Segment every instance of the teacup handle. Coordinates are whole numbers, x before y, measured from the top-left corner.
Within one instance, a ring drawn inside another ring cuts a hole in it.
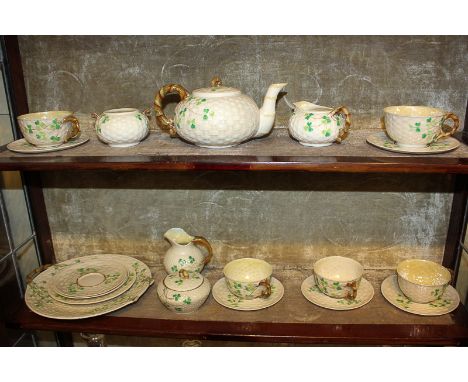
[[[193,240],[192,239],[192,243],[199,245],[203,247],[207,250],[208,253],[204,260],[203,264],[206,265],[211,261],[213,254],[213,250],[211,245],[208,241],[208,240],[201,236],[195,236]]]
[[[346,284],[346,287],[348,287],[351,289],[350,293],[347,294],[346,299],[353,300],[355,300],[356,299],[358,290],[357,283],[356,281],[353,281]]]
[[[81,133],[79,120],[74,116],[68,116],[63,119],[62,124],[70,122],[72,123],[72,128],[71,133],[67,135],[65,142],[66,142],[70,139],[76,138]]]
[[[262,292],[260,297],[265,298],[269,297],[271,295],[272,291],[271,284],[269,279],[264,279],[266,280],[262,280],[259,284],[259,286],[263,286],[265,288]]]
[[[460,122],[458,116],[453,113],[446,113],[443,117],[441,123],[441,131],[435,136],[431,142],[432,144],[441,138],[453,135],[457,130],[459,127]],[[445,121],[451,119],[453,122],[453,126],[445,125]],[[449,128],[444,131],[445,127]]]
[[[346,138],[347,138],[351,124],[351,115],[348,109],[344,106],[341,106],[332,111],[331,115],[333,116],[337,114],[340,114],[344,116],[345,121],[344,126],[340,129],[339,134],[335,141],[336,143],[340,143]]]
[[[177,93],[179,96],[181,101],[185,99],[189,94],[187,90],[181,85],[177,84],[167,84],[160,89],[156,95],[154,102],[154,108],[157,122],[161,129],[169,131],[170,137],[176,137],[177,133],[174,125],[174,121],[170,118],[166,116],[163,110],[163,101],[168,93]]]

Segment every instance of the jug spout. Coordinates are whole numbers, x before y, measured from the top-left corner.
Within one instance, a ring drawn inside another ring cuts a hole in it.
[[[185,245],[193,241],[194,237],[185,232],[182,228],[172,228],[165,232],[164,237],[173,245]]]
[[[260,110],[259,126],[255,135],[254,138],[260,137],[269,133],[273,127],[274,122],[275,118],[275,114],[276,100],[279,93],[288,83],[277,83],[270,85],[264,98],[264,102]]]

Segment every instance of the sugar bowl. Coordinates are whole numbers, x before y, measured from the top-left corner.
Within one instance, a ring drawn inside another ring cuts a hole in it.
[[[211,286],[210,281],[198,272],[193,272],[182,269],[177,273],[171,273],[158,283],[157,290],[158,297],[166,308],[176,313],[190,313],[196,311],[206,300],[210,294]]]

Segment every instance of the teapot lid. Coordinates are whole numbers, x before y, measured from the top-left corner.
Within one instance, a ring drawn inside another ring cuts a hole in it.
[[[197,272],[187,271],[183,269],[177,273],[173,273],[166,276],[164,280],[164,285],[171,290],[183,292],[195,289],[202,285],[204,281],[204,276]]]
[[[240,90],[235,88],[222,86],[214,86],[210,87],[197,89],[192,92],[192,95],[196,97],[207,98],[218,98],[223,97],[236,96],[241,94]]]

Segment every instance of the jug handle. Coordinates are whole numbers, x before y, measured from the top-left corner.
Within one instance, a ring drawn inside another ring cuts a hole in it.
[[[155,96],[154,105],[155,114],[157,122],[161,129],[168,131],[171,137],[176,137],[177,133],[175,128],[173,119],[166,116],[163,110],[163,101],[168,93],[177,93],[179,96],[181,101],[185,99],[189,94],[187,90],[181,85],[177,84],[167,84],[161,88]]]
[[[208,241],[208,240],[201,236],[195,236],[193,240],[192,239],[192,243],[199,245],[203,247],[207,250],[208,253],[204,260],[204,265],[206,265],[211,261],[213,254],[212,246],[211,245]]]
[[[351,115],[346,106],[341,106],[332,111],[331,115],[333,116],[337,114],[341,114],[343,115],[345,119],[345,123],[343,127],[340,130],[338,137],[337,137],[335,142],[340,143],[346,138],[347,138],[351,124]]]

